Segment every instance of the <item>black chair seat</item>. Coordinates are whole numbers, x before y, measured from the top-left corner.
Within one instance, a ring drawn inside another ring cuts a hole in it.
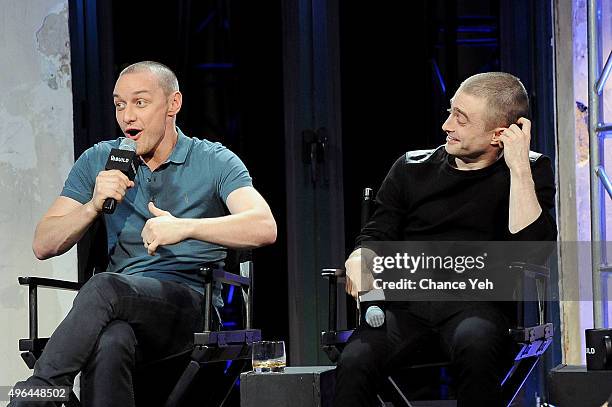
[[[224,331],[219,331],[195,333],[194,338],[194,349],[192,353],[192,359],[202,363],[214,361],[243,360],[251,358],[251,351],[252,343],[261,340],[261,331],[257,329],[246,329],[248,330]]]

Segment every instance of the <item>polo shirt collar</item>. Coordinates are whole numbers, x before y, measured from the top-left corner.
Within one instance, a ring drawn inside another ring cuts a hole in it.
[[[165,163],[171,162],[177,164],[184,164],[191,145],[189,137],[185,136],[181,130],[177,127],[176,127],[178,135],[176,144],[171,154]]]

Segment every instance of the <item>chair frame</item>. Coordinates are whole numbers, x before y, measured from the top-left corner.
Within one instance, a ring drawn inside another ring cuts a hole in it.
[[[501,383],[503,400],[506,405],[510,405],[516,396],[541,357],[553,341],[554,330],[553,323],[545,323],[545,303],[544,299],[538,299],[539,306],[538,325],[523,327],[523,313],[518,314],[518,326],[509,330],[508,334],[511,339],[520,346],[513,363]],[[337,324],[337,284],[345,279],[345,273],[343,269],[322,269],[321,276],[329,281],[329,307],[328,330],[321,332],[321,347],[331,361],[336,363],[344,346],[348,341],[354,330],[353,329],[339,330]],[[542,266],[518,262],[510,264],[510,269],[521,273],[529,278],[547,279],[549,275],[548,269]],[[397,393],[391,397],[401,400],[408,407],[412,406],[408,399],[391,376],[387,376],[387,381]],[[408,365],[402,369],[414,369],[438,367],[444,367],[450,365],[450,361],[445,360],[440,362]],[[365,311],[372,303],[361,300],[361,318],[365,315]],[[517,306],[518,310],[523,310],[523,303],[519,301]],[[378,395],[379,401],[384,405],[382,397]]]
[[[199,269],[200,275],[204,278],[205,288],[203,305],[204,327],[203,332],[194,332],[194,349],[191,355],[191,360],[180,377],[165,403],[165,407],[175,407],[180,406],[199,370],[202,364],[221,361],[236,360],[243,360],[236,372],[232,372],[234,379],[219,405],[223,405],[229,396],[236,381],[251,357],[252,343],[261,340],[261,330],[252,328],[253,314],[253,290],[254,272],[253,263],[250,259],[239,263],[240,275],[228,272],[217,268],[203,267]],[[38,277],[19,277],[18,281],[20,285],[28,286],[29,332],[29,338],[19,339],[19,349],[23,360],[29,368],[33,369],[36,361],[42,353],[49,338],[38,338],[38,287],[46,288],[78,291],[85,283]],[[214,308],[212,304],[213,285],[218,282],[239,287],[243,295],[245,311],[245,329],[232,331],[212,330],[212,315]],[[78,407],[82,404],[71,389],[68,401],[63,402],[66,407]]]
[[[545,321],[546,315],[546,300],[539,295],[546,293],[546,286],[551,274],[547,267],[523,262],[514,262],[509,265],[510,272],[522,274],[521,283],[517,290],[522,299],[524,288],[523,282],[525,278],[535,282],[537,293],[537,302],[538,306],[537,325],[524,327],[524,301],[517,301],[517,327],[509,329],[508,335],[520,348],[515,357],[514,362],[501,383],[503,401],[509,406],[516,397],[532,370],[553,341],[554,325]],[[338,283],[345,281],[345,270],[340,268],[323,268],[320,276],[328,280],[329,288],[328,331],[321,331],[320,346],[334,364],[338,361],[343,347],[348,341],[354,329],[339,330],[337,320],[337,297]],[[362,228],[369,219],[373,206],[373,190],[369,188],[364,188],[361,203],[361,222]],[[392,397],[398,404],[413,406],[392,377],[388,375],[387,382],[394,391]],[[432,363],[407,365],[404,369],[415,369],[433,367],[442,367],[450,365],[450,361],[446,360]],[[357,325],[364,319],[366,309],[375,302],[359,302],[357,312]],[[381,396],[377,395],[378,401],[384,406],[386,406]]]

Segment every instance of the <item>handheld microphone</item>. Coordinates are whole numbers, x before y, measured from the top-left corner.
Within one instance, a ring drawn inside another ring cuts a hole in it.
[[[124,173],[129,179],[133,181],[135,177],[138,164],[138,160],[136,160],[136,143],[132,139],[124,138],[118,148],[113,148],[111,151],[105,167],[106,170],[118,170]],[[103,204],[102,212],[109,214],[114,213],[117,201],[113,198],[106,198]]]
[[[363,318],[368,325],[373,328],[380,328],[385,322],[385,310],[384,312],[385,296],[384,291],[380,289],[373,289],[359,296],[359,300],[362,310],[365,306],[365,314]]]
[[[365,319],[369,326],[374,327],[372,328],[377,328],[383,325],[385,321],[385,313],[380,307],[376,305],[371,305],[367,310],[365,315]]]

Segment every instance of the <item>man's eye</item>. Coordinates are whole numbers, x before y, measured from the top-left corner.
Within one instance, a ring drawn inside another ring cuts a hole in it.
[[[117,110],[121,110],[125,107],[125,103],[121,102],[117,102],[116,104],[115,102],[115,107]]]
[[[454,117],[458,124],[463,125],[467,124],[467,119],[462,114],[457,111],[453,110],[453,108],[447,108],[446,111],[451,115]]]
[[[143,100],[141,99],[137,101],[136,104],[138,107],[142,107],[146,105],[146,102]]]

